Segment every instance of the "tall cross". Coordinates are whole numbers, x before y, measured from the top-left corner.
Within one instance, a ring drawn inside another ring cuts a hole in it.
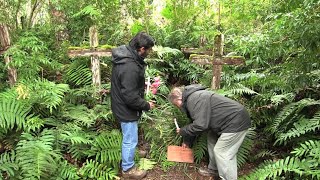
[[[237,65],[244,64],[244,57],[238,56],[223,56],[224,38],[224,34],[220,34],[215,37],[214,44],[214,49],[213,53],[210,51],[203,50],[199,50],[195,48],[191,49],[192,48],[183,49],[181,50],[185,53],[189,53],[191,62],[193,62],[197,64],[204,65],[212,64],[213,66],[213,76],[211,86],[212,89],[219,89],[220,87],[221,76],[222,68],[223,65]],[[196,54],[190,54],[194,52]]]
[[[100,60],[99,57],[110,57],[111,55],[111,48],[109,49],[98,49],[99,42],[98,41],[98,31],[96,26],[92,26],[89,30],[90,40],[90,49],[83,49],[69,50],[68,52],[68,56],[72,58],[77,57],[91,57],[91,65],[92,77],[92,81],[93,85],[94,85],[100,89],[101,83],[100,64]]]

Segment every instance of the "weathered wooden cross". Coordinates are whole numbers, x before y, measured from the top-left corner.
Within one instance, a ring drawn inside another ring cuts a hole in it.
[[[215,37],[214,48],[213,54],[211,51],[202,51],[196,48],[186,48],[182,49],[183,52],[187,54],[191,54],[189,59],[193,62],[197,64],[204,65],[212,64],[213,66],[213,76],[211,86],[212,89],[218,89],[220,88],[220,84],[222,68],[223,65],[237,65],[244,64],[244,57],[238,56],[223,56],[224,38],[224,34],[220,34]]]
[[[98,31],[96,26],[92,26],[89,30],[90,42],[90,49],[81,49],[69,50],[68,52],[68,56],[72,58],[77,57],[91,57],[91,63],[92,79],[92,83],[100,90],[101,82],[100,65],[100,61],[99,57],[110,57],[111,55],[111,48],[109,49],[98,49],[99,42],[98,41]]]

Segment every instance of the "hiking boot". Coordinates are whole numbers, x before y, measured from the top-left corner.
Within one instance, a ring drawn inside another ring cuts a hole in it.
[[[218,171],[217,170],[213,170],[206,167],[200,167],[198,171],[199,174],[203,176],[212,177],[212,176],[217,177],[219,177]]]
[[[141,179],[145,177],[147,173],[147,171],[138,169],[137,167],[133,166],[133,167],[126,171],[122,171],[122,174],[123,178],[134,179]]]

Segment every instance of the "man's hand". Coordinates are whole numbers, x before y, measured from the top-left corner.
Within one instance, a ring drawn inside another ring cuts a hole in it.
[[[189,148],[187,144],[183,143],[182,144],[181,146],[184,148]]]
[[[155,106],[154,102],[150,101],[148,102],[150,106],[150,109],[153,109]]]
[[[180,134],[180,128],[177,128],[176,130],[177,134]]]

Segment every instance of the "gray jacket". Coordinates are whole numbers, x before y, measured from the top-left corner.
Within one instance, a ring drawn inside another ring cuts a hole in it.
[[[251,125],[251,121],[248,113],[244,106],[237,102],[226,97],[216,94],[211,91],[205,90],[205,88],[200,85],[190,85],[186,86],[182,95],[182,102],[183,100],[182,108],[187,114],[192,121],[192,123],[185,126],[180,129],[180,134],[183,136],[195,136],[206,130],[211,130],[219,135],[222,133],[233,133],[242,131],[248,129]]]

